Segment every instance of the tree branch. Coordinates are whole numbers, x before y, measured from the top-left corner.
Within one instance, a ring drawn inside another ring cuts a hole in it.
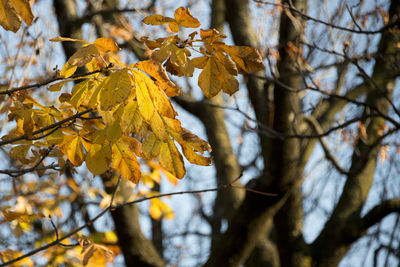
[[[25,134],[25,135],[20,136],[1,141],[0,142],[0,146],[1,146],[25,139],[26,140],[34,140],[36,139],[32,136],[37,135],[42,133],[48,130],[55,129],[53,128],[59,127],[63,124],[72,120],[74,120],[85,114],[86,114],[92,111],[92,108],[87,109],[87,110],[77,113],[74,115],[63,120],[59,121],[55,123],[42,128],[36,131],[32,132],[33,133],[29,136]],[[37,138],[41,138],[45,136],[41,136]]]

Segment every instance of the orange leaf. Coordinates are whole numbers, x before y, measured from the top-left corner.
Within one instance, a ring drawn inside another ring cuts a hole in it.
[[[178,23],[180,25],[184,27],[191,28],[196,28],[200,26],[200,22],[195,18],[192,15],[189,9],[190,8],[179,7],[179,8],[175,10],[175,15],[174,13],[175,19]]]
[[[119,50],[121,50],[120,49],[117,44],[113,39],[105,37],[101,37],[101,38],[96,39],[94,43],[93,43],[99,51],[99,52],[104,53],[111,51],[111,52],[115,52]]]

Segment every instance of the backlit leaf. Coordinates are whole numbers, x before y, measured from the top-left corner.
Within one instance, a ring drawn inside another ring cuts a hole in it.
[[[156,220],[158,220],[162,218],[168,219],[172,219],[174,218],[174,214],[172,210],[169,206],[169,205],[162,201],[158,198],[154,198],[150,200],[150,202],[149,213],[152,218]],[[150,194],[153,195],[155,194]]]
[[[4,29],[9,30],[15,32],[17,32],[20,27],[21,23],[21,21],[17,14],[15,10],[11,5],[9,0],[0,0],[0,24]]]
[[[155,81],[156,85],[160,87],[166,94],[168,97],[178,96],[180,92],[180,88],[174,83],[169,78],[167,73],[161,63],[158,62],[153,60],[144,60],[146,61],[141,61],[136,64],[135,63],[135,67],[143,71],[157,80]]]
[[[123,70],[118,70],[112,73],[107,79],[103,81],[102,89],[99,96],[100,108],[102,110],[110,110],[128,98],[131,92],[132,88],[131,80],[128,73],[128,69],[121,69]]]
[[[56,92],[60,91],[63,86],[64,85],[69,81],[62,81],[57,83],[51,85],[51,86],[48,87],[48,91],[55,92]]]
[[[103,173],[106,172],[111,162],[111,149],[109,144],[107,143],[103,143],[105,144],[93,144],[87,154],[85,158],[85,161],[88,168],[92,173],[95,176]]]
[[[117,44],[113,39],[105,37],[101,37],[101,38],[96,39],[93,44],[95,45],[98,50],[102,53],[105,53],[110,51],[115,52],[119,50],[121,50],[120,49]]]
[[[124,107],[120,122],[121,129],[124,134],[126,134],[135,133],[139,131],[142,125],[142,118],[140,114],[138,106],[137,101],[131,101]]]
[[[190,8],[179,7],[179,8],[175,10],[175,15],[174,13],[175,19],[179,25],[184,26],[182,27],[196,28],[200,26],[200,22],[195,18],[192,15],[189,9]]]
[[[145,139],[142,147],[144,155],[149,159],[154,158],[159,155],[162,142],[153,134],[149,134]]]
[[[76,39],[66,37],[56,36],[58,37],[54,37],[48,40],[54,42],[70,41],[77,42],[81,42],[85,43],[90,44],[90,42],[84,40]]]
[[[79,166],[82,164],[83,160],[83,148],[81,138],[79,135],[65,135],[64,137],[64,141],[59,146],[61,151],[65,154],[66,154],[71,163],[75,166]]]
[[[143,21],[145,24],[156,25],[168,24],[170,29],[174,32],[178,32],[179,31],[179,27],[177,23],[174,19],[160,15],[151,15],[144,18]]]
[[[264,65],[261,56],[257,50],[253,48],[245,46],[236,46],[220,45],[219,48],[221,48],[225,53],[229,54],[237,65],[240,73],[251,73],[259,71],[264,69]]]
[[[64,78],[68,78],[74,74],[77,68],[77,66],[74,66],[70,64],[67,61],[63,67],[60,72],[60,76]]]
[[[185,169],[183,159],[181,155],[177,149],[172,139],[168,139],[167,142],[163,142],[161,145],[159,160],[161,166],[175,176],[180,179],[184,177],[185,173]]]
[[[23,255],[23,253],[22,252],[9,249],[5,250],[0,252],[0,258],[3,263],[14,259]],[[34,266],[34,264],[31,259],[28,257],[14,263],[13,264],[12,266],[17,267],[21,266],[28,267]]]
[[[68,63],[73,66],[81,67],[88,63],[95,57],[99,55],[99,54],[98,50],[95,45],[91,44],[78,49],[68,60]]]
[[[144,119],[148,122],[150,121],[153,116],[155,112],[155,109],[151,98],[144,79],[142,74],[139,72],[134,72],[134,80],[135,82],[137,99],[139,110]]]
[[[222,88],[222,85],[220,79],[218,79],[218,71],[219,73],[218,67],[215,61],[212,57],[210,57],[207,62],[199,76],[198,83],[199,86],[202,90],[204,94],[207,98],[211,98],[217,95]]]
[[[93,89],[95,85],[95,81],[91,80],[87,80],[83,81],[74,85],[71,92],[72,96],[71,97],[71,104],[76,108],[78,108],[83,103],[88,102],[88,97],[90,97],[89,91],[90,93]]]
[[[135,155],[125,143],[121,141],[117,141],[112,147],[112,167],[117,171],[125,178],[131,181],[136,184],[138,183],[141,176],[140,166]]]
[[[29,2],[29,0],[11,0],[13,1],[9,1],[9,2],[12,6],[18,15],[23,19],[26,24],[30,26],[32,23],[34,17],[31,6]]]

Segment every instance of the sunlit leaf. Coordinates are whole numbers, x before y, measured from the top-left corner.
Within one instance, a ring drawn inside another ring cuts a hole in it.
[[[126,69],[118,70],[112,73],[107,79],[103,81],[102,88],[99,96],[100,108],[102,110],[110,110],[114,108],[118,104],[119,104],[129,97],[132,89],[131,79],[130,79],[127,68]]]
[[[75,166],[79,166],[82,164],[83,160],[83,146],[80,135],[65,135],[62,144],[59,145],[61,151],[65,154],[66,154],[71,163]]]
[[[264,69],[264,66],[261,55],[259,53],[256,49],[246,46],[238,46],[220,45],[219,48],[221,48],[225,53],[229,54],[237,65],[240,73],[251,73],[259,71]]]
[[[149,134],[145,139],[142,147],[144,155],[149,159],[153,158],[159,155],[162,142],[153,134]]]
[[[161,166],[175,176],[180,179],[184,177],[185,173],[185,169],[183,159],[181,155],[177,149],[172,139],[168,139],[167,142],[163,142],[161,145],[159,160]]]
[[[121,141],[117,141],[112,147],[112,167],[117,171],[125,178],[133,182],[134,183],[138,183],[141,176],[140,166],[135,155],[130,149],[128,145]]]
[[[157,25],[168,24],[169,28],[174,32],[178,32],[179,31],[179,27],[176,21],[176,20],[173,19],[168,17],[165,17],[161,15],[152,15],[148,16],[143,19],[143,23],[153,25]]]
[[[56,42],[68,41],[77,42],[81,42],[85,43],[90,44],[90,42],[84,40],[76,39],[66,37],[56,36],[58,37],[54,37],[50,39],[49,40],[49,41]]]
[[[142,126],[142,118],[140,114],[137,101],[131,101],[124,107],[120,122],[121,129],[124,134],[126,134],[135,133],[139,131]]]
[[[161,63],[158,62],[153,60],[144,60],[146,61],[141,61],[136,64],[135,63],[135,67],[143,71],[153,77],[153,78],[157,80],[155,81],[156,85],[160,87],[166,94],[167,96],[171,97],[179,95],[180,91],[180,89],[176,84],[171,81],[167,74],[167,73]]]
[[[67,61],[66,63],[63,67],[60,72],[60,76],[64,78],[68,78],[74,74],[77,68],[77,66],[74,66],[70,64]]]
[[[192,15],[189,9],[190,8],[179,7],[179,8],[175,10],[175,15],[174,13],[175,19],[179,25],[184,26],[182,27],[196,28],[200,26],[200,22],[195,18]]]
[[[115,41],[110,38],[105,37],[101,37],[101,38],[96,39],[94,43],[93,43],[96,47],[101,53],[105,53],[110,51],[115,52],[119,50],[121,50],[120,49]]]
[[[98,50],[95,45],[91,44],[78,49],[68,60],[68,63],[73,66],[81,67],[88,63],[95,57],[99,55],[99,54]]]
[[[88,168],[92,173],[95,176],[103,173],[106,172],[111,162],[111,149],[109,144],[107,143],[103,143],[105,144],[93,144],[87,154],[85,158],[85,161]]]

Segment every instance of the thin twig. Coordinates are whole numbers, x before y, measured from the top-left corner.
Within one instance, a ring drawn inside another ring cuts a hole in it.
[[[260,4],[264,4],[278,6],[284,8],[293,12],[297,14],[302,18],[306,20],[310,20],[323,25],[333,28],[353,33],[358,34],[377,34],[381,33],[387,29],[388,29],[397,25],[398,21],[398,20],[389,23],[377,30],[357,30],[337,25],[312,17],[289,5],[285,4],[275,3],[267,1],[256,0],[252,0],[255,2]]]
[[[40,87],[56,81],[62,80],[66,80],[71,79],[78,78],[97,73],[104,71],[105,70],[98,70],[90,72],[79,74],[72,75],[71,77],[67,78],[60,77],[54,78],[49,79],[45,81],[19,87],[15,87],[5,91],[0,91],[0,95],[4,95],[8,94],[9,95],[15,92],[21,91],[24,90],[38,88]]]

